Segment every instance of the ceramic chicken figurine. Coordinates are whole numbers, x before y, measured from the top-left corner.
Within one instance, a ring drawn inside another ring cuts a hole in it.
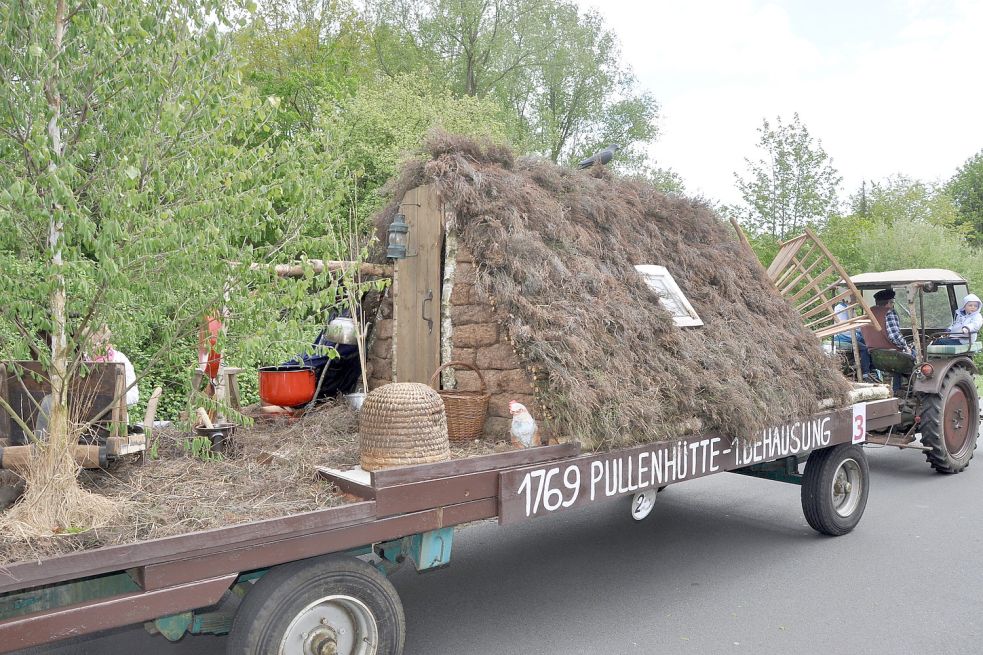
[[[540,439],[536,422],[524,405],[512,399],[509,404],[510,412],[513,417],[510,433],[513,446],[517,448],[526,448],[540,445]]]

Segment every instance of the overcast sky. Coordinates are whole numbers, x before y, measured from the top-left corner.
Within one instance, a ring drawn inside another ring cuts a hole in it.
[[[855,191],[863,179],[878,180],[898,173],[929,181],[948,179],[971,155],[983,149],[983,0],[648,0],[578,0],[583,7],[596,7],[621,39],[625,61],[632,66],[642,86],[652,92],[661,104],[661,136],[652,149],[656,161],[681,173],[690,195],[700,194],[729,203],[739,200],[732,173],[745,170],[744,157],[753,157],[762,119],[780,116],[789,121],[796,110],[812,135],[819,139],[843,177],[842,197]]]

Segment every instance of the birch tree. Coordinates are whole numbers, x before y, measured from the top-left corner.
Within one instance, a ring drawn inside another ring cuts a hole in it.
[[[773,127],[766,119],[758,130],[759,138],[758,149],[762,155],[755,161],[745,159],[748,168],[746,178],[735,172],[736,181],[745,205],[738,209],[743,222],[757,235],[767,235],[777,239],[783,239],[808,225],[822,226],[836,211],[838,185],[842,180],[820,142],[814,140],[796,112],[791,122],[785,124],[779,116]]]
[[[195,329],[202,313],[219,302],[238,272],[233,264],[269,258],[289,241],[318,199],[317,147],[273,148],[275,130],[269,117],[277,98],[261,99],[242,87],[221,35],[236,19],[229,4],[212,0],[182,0],[166,3],[125,0],[21,0],[0,5],[0,24],[4,45],[0,52],[0,320],[5,324],[2,334],[14,334],[41,356],[53,401],[46,440],[39,442],[24,501],[4,516],[6,523],[34,535],[90,526],[99,521],[100,504],[82,493],[71,449],[78,435],[70,429],[68,395],[70,380],[84,368],[85,336],[93,326],[144,320],[151,309],[168,317],[156,326],[159,350],[148,359],[153,366],[177,339]],[[51,343],[40,342],[36,334],[50,332]]]

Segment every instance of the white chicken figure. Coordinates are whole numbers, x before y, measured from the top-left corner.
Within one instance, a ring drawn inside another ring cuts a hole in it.
[[[512,399],[509,404],[509,408],[513,418],[510,432],[512,445],[517,448],[527,448],[540,445],[537,425],[535,420],[524,405]]]

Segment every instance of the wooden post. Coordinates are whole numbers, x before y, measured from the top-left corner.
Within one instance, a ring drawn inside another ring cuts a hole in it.
[[[912,325],[912,332],[916,356],[916,362],[923,362],[920,334],[919,318],[916,312],[915,305],[915,293],[921,293],[921,287],[917,284],[907,285],[907,302]]]

